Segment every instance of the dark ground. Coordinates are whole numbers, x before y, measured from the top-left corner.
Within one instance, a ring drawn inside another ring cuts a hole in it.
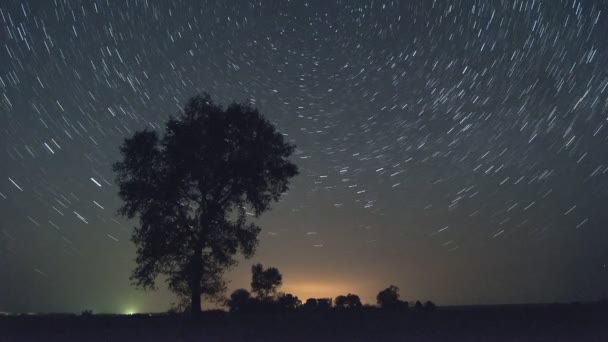
[[[207,312],[198,320],[178,315],[137,315],[129,316],[107,315],[78,316],[74,315],[29,315],[0,317],[0,341],[608,341],[608,303],[578,304],[438,308],[435,312],[417,312],[393,313],[367,308],[356,311],[294,312],[279,314],[227,314],[219,312]]]

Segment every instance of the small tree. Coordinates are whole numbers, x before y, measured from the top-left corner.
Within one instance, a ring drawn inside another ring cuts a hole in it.
[[[124,203],[118,212],[125,217],[139,219],[139,225],[135,227],[132,238],[136,246],[136,267],[131,278],[137,286],[153,290],[157,276],[165,275],[170,289],[180,295],[189,294],[192,314],[201,313],[201,296],[217,298],[224,288],[221,278],[223,271],[236,263],[235,254],[240,251],[247,258],[254,253],[260,228],[247,220],[246,211],[248,207],[257,217],[263,213],[288,190],[288,180],[297,174],[297,167],[288,160],[295,147],[285,141],[282,134],[254,108],[248,105],[234,103],[225,108],[215,104],[207,94],[191,98],[177,118],[171,117],[166,124],[162,139],[156,131],[143,130],[126,139],[120,150],[123,159],[113,165],[120,196]]]
[[[282,276],[277,268],[271,267],[264,269],[262,264],[259,263],[252,266],[252,279],[251,286],[252,292],[256,294],[258,298],[264,299],[272,297],[276,294],[277,289],[282,285]]]
[[[389,287],[379,292],[376,298],[378,305],[384,309],[396,309],[400,306],[399,293],[399,288],[391,284]]]
[[[243,289],[237,289],[231,294],[230,298],[227,302],[231,312],[244,312],[249,311],[251,304],[251,295],[247,290]]]
[[[335,298],[334,302],[336,308],[345,309],[357,309],[362,307],[362,305],[359,296],[350,293],[345,296],[341,295]]]

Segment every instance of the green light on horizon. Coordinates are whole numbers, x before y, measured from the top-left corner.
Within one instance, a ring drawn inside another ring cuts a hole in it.
[[[124,313],[122,314],[129,315],[137,314],[137,310],[131,307],[126,309],[122,312]]]

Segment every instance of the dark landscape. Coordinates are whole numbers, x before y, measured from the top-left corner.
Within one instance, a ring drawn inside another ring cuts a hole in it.
[[[608,341],[608,0],[0,0],[0,341]]]
[[[4,333],[0,341],[222,341],[537,341],[606,341],[608,337],[608,309],[604,303],[568,304],[515,305],[439,308],[433,312],[386,312],[376,308],[365,307],[355,311],[342,311],[334,309],[320,312],[289,312],[278,314],[232,314],[220,311],[205,312],[196,320],[184,315],[165,314],[105,315],[80,316],[76,315],[29,315],[0,317],[0,328]]]

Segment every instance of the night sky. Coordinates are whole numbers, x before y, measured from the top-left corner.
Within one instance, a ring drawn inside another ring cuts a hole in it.
[[[250,100],[298,147],[292,159],[301,170],[287,195],[261,218],[260,248],[251,260],[244,260],[227,275],[230,289],[249,286],[252,262],[278,267],[284,276],[283,290],[305,298],[355,293],[372,304],[378,291],[392,284],[400,287],[403,300],[430,300],[445,305],[597,300],[608,293],[608,61],[608,3],[602,0],[416,1],[113,1],[23,1],[5,0],[0,5],[0,312],[82,311],[109,312],[165,311],[174,300],[161,281],[159,292],[142,292],[129,285],[135,252],[129,236],[134,223],[115,215],[120,203],[110,165],[119,159],[118,147],[126,137],[145,127],[161,129],[169,115],[176,114],[190,96],[206,90],[219,103]]]

